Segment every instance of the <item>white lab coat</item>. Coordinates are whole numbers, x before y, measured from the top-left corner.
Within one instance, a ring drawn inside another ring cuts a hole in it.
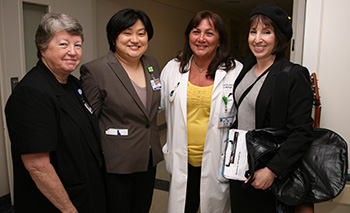
[[[167,125],[167,141],[162,150],[163,150],[167,170],[171,175],[168,208],[168,213],[184,213],[187,179],[188,154],[187,141],[187,89],[189,73],[179,73],[179,67],[180,63],[173,58],[164,68],[161,74],[161,82],[162,86],[161,95],[161,109],[165,109]],[[222,171],[224,147],[228,128],[218,129],[220,115],[225,111],[225,105],[222,96],[228,96],[232,91],[234,82],[242,68],[242,64],[236,61],[236,67],[228,72],[220,69],[216,71],[211,101],[210,116],[206,137],[202,161],[200,197],[200,205],[201,213],[222,213],[231,212],[228,180],[224,179],[222,175]],[[234,110],[233,95],[230,95],[228,103],[228,109],[232,114]],[[176,92],[173,103],[169,101],[169,94],[176,87]]]

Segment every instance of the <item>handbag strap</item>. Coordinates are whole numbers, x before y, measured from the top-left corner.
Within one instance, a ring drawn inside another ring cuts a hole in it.
[[[257,82],[269,71],[272,65],[270,67],[269,65],[269,69],[268,67],[261,75],[260,74],[256,80],[255,78],[255,81],[244,91],[239,99],[238,104],[236,101],[235,99],[235,104],[238,110],[239,104],[240,106],[242,102],[245,97],[246,95],[247,97],[247,95],[256,83]]]
[[[268,72],[273,65],[274,63],[269,67],[260,75],[258,77],[242,94],[238,102],[237,104],[237,102],[235,98],[234,99],[234,103],[238,114],[238,111],[239,107],[243,100],[253,87],[256,83],[258,81]],[[239,126],[238,125],[237,120],[236,118],[234,122],[231,127],[231,128]]]
[[[236,100],[234,100],[235,105],[237,109],[238,109],[238,108],[242,102],[245,97],[250,91],[256,83],[258,81],[268,72],[272,65],[269,67],[260,75],[258,77],[247,89],[243,92],[237,104]]]

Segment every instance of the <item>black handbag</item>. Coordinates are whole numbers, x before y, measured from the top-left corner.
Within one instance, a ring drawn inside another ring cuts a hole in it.
[[[322,128],[314,128],[314,139],[311,145],[294,170],[288,176],[276,178],[273,184],[270,188],[277,199],[286,204],[293,206],[298,205],[304,202],[311,203],[316,203],[330,200],[336,197],[344,188],[346,183],[348,163],[347,144],[345,140],[338,134],[330,130]],[[246,140],[248,152],[249,170],[249,175],[253,176],[255,171],[265,166],[283,144],[287,136],[287,132],[283,130],[265,129],[249,130],[246,135]]]

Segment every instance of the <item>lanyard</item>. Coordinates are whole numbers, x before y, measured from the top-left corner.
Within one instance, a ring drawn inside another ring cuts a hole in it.
[[[82,102],[83,102],[83,104],[90,113],[93,114],[93,109],[91,107],[84,99],[82,91],[79,87],[77,90],[77,91],[80,97]]]
[[[151,76],[154,81],[155,78],[153,74],[154,71],[152,66],[148,66],[147,69],[147,70]]]
[[[232,95],[232,93],[230,93],[227,97],[225,96],[222,97],[223,100],[225,105],[225,112],[227,112],[227,111],[228,97]]]
[[[151,76],[152,80],[150,80],[150,81],[153,91],[157,91],[161,89],[161,84],[159,78],[155,78],[154,74],[153,76],[153,71],[154,71],[152,66],[147,66],[147,70],[148,72]]]

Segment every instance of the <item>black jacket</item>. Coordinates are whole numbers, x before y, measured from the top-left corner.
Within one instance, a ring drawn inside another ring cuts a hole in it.
[[[11,142],[14,171],[14,182],[15,212],[58,212],[57,208],[39,191],[22,162],[21,155],[31,153],[49,152],[51,164],[53,165],[71,200],[79,212],[105,212],[105,194],[103,178],[103,160],[96,117],[84,107],[82,100],[77,91],[80,86],[78,79],[70,75],[68,81],[69,88],[67,93],[41,60],[36,66],[26,75],[16,87],[9,99],[5,109],[8,128]]]
[[[282,70],[291,63],[283,59],[276,58],[261,88],[256,101],[256,129],[271,127],[282,129],[288,129],[289,135],[284,145],[276,155],[268,162],[267,167],[279,176],[283,176],[287,174],[291,171],[310,145],[312,141],[313,137],[312,127],[313,121],[311,116],[313,95],[311,90],[310,75],[307,69],[301,65],[294,64],[288,74]],[[255,56],[251,55],[245,59],[243,69],[235,82],[233,93],[246,74],[256,62]]]

